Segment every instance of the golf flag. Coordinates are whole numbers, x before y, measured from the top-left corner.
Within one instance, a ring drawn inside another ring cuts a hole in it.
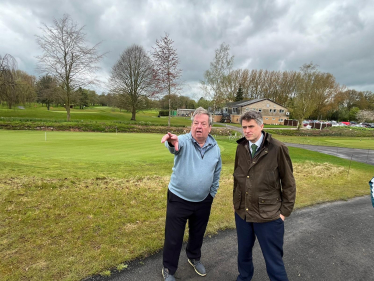
[[[369,182],[371,194],[371,198],[373,207],[374,207],[374,176]]]

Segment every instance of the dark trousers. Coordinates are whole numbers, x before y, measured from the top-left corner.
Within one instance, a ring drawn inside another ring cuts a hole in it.
[[[239,275],[236,281],[248,281],[252,279],[254,271],[252,255],[252,249],[257,236],[266,264],[266,267],[268,275],[271,281],[276,280],[280,280],[284,281],[288,280],[287,274],[284,266],[283,259],[284,221],[280,218],[274,221],[262,223],[255,223],[247,222],[235,213],[235,219],[237,232],[238,248],[238,267]]]
[[[211,206],[214,198],[209,194],[202,202],[190,202],[180,198],[168,190],[168,195],[165,231],[165,239],[163,253],[163,266],[169,269],[170,274],[174,275],[177,269],[180,254],[182,246],[185,228],[188,219],[189,237],[186,252],[188,258],[199,260],[201,256],[201,249],[204,235],[210,215]]]

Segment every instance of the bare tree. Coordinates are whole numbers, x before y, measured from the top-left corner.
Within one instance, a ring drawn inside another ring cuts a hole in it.
[[[214,60],[210,64],[210,69],[204,73],[204,79],[201,83],[201,87],[205,94],[213,99],[214,105],[214,111],[217,105],[222,105],[225,101],[225,95],[224,86],[231,72],[234,60],[234,56],[230,56],[230,48],[229,44],[222,43],[219,48],[215,50],[215,56]],[[236,92],[236,91],[235,86],[230,90],[233,98]]]
[[[154,71],[152,61],[143,48],[143,47],[134,44],[123,52],[116,64],[112,68],[110,83],[111,92],[119,95],[121,104],[120,107],[128,109],[132,112],[131,120],[135,120],[137,110],[144,108],[145,98],[152,96],[156,93],[155,81],[154,76]]]
[[[292,102],[291,111],[293,115],[299,122],[298,129],[300,129],[303,119],[311,114],[316,107],[316,104],[314,103],[313,94],[315,90],[314,86],[316,82],[316,78],[319,72],[317,69],[317,66],[312,63],[308,63],[310,64],[305,64],[300,68],[300,72],[296,81],[296,85],[295,92],[292,98]]]
[[[38,57],[39,61],[39,69],[41,73],[53,75],[59,82],[64,90],[65,107],[67,112],[67,120],[70,121],[70,112],[71,96],[74,91],[80,87],[83,87],[89,84],[93,84],[97,82],[94,74],[98,68],[98,63],[105,54],[98,54],[98,47],[99,43],[91,47],[86,42],[86,34],[83,32],[84,26],[80,27],[73,21],[69,15],[65,14],[61,19],[54,19],[52,27],[43,23],[42,31],[45,33],[41,36],[37,36],[37,42],[43,51],[42,55]]]
[[[320,110],[319,105],[326,102],[332,98],[334,91],[338,91],[339,88],[335,82],[335,78],[329,73],[323,73],[318,70],[316,65],[312,63],[304,64],[300,69],[299,74],[296,79],[295,91],[291,103],[291,110],[294,116],[299,122],[298,128],[299,130],[303,119],[310,116],[315,110]]]
[[[14,57],[7,53],[3,58],[0,54],[0,101],[6,101],[9,109],[11,109],[13,105],[17,102],[16,97],[16,77],[17,63]]]
[[[176,49],[173,46],[174,41],[170,39],[167,33],[160,40],[156,40],[156,45],[153,49],[152,54],[155,72],[155,77],[159,91],[160,92],[166,92],[169,97],[169,112],[168,125],[170,128],[170,121],[171,109],[170,100],[171,94],[177,94],[180,89],[181,84],[179,80],[181,76],[182,71],[179,67],[179,61]]]

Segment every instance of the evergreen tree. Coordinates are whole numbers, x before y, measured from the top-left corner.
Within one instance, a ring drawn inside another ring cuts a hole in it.
[[[240,84],[239,87],[239,88],[235,98],[235,102],[240,101],[244,100],[243,99],[243,90]]]

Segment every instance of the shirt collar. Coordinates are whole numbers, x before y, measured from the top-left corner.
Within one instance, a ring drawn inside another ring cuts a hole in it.
[[[211,140],[210,139],[209,134],[208,136],[203,146],[203,147],[207,147],[207,146],[212,144]],[[200,147],[199,143],[192,137],[192,134],[191,137],[192,141]]]
[[[259,139],[254,143],[252,143],[250,140],[249,143],[250,148],[252,144],[257,144],[256,145],[258,149],[260,147],[262,143],[264,138],[264,135],[261,131],[261,135]]]

